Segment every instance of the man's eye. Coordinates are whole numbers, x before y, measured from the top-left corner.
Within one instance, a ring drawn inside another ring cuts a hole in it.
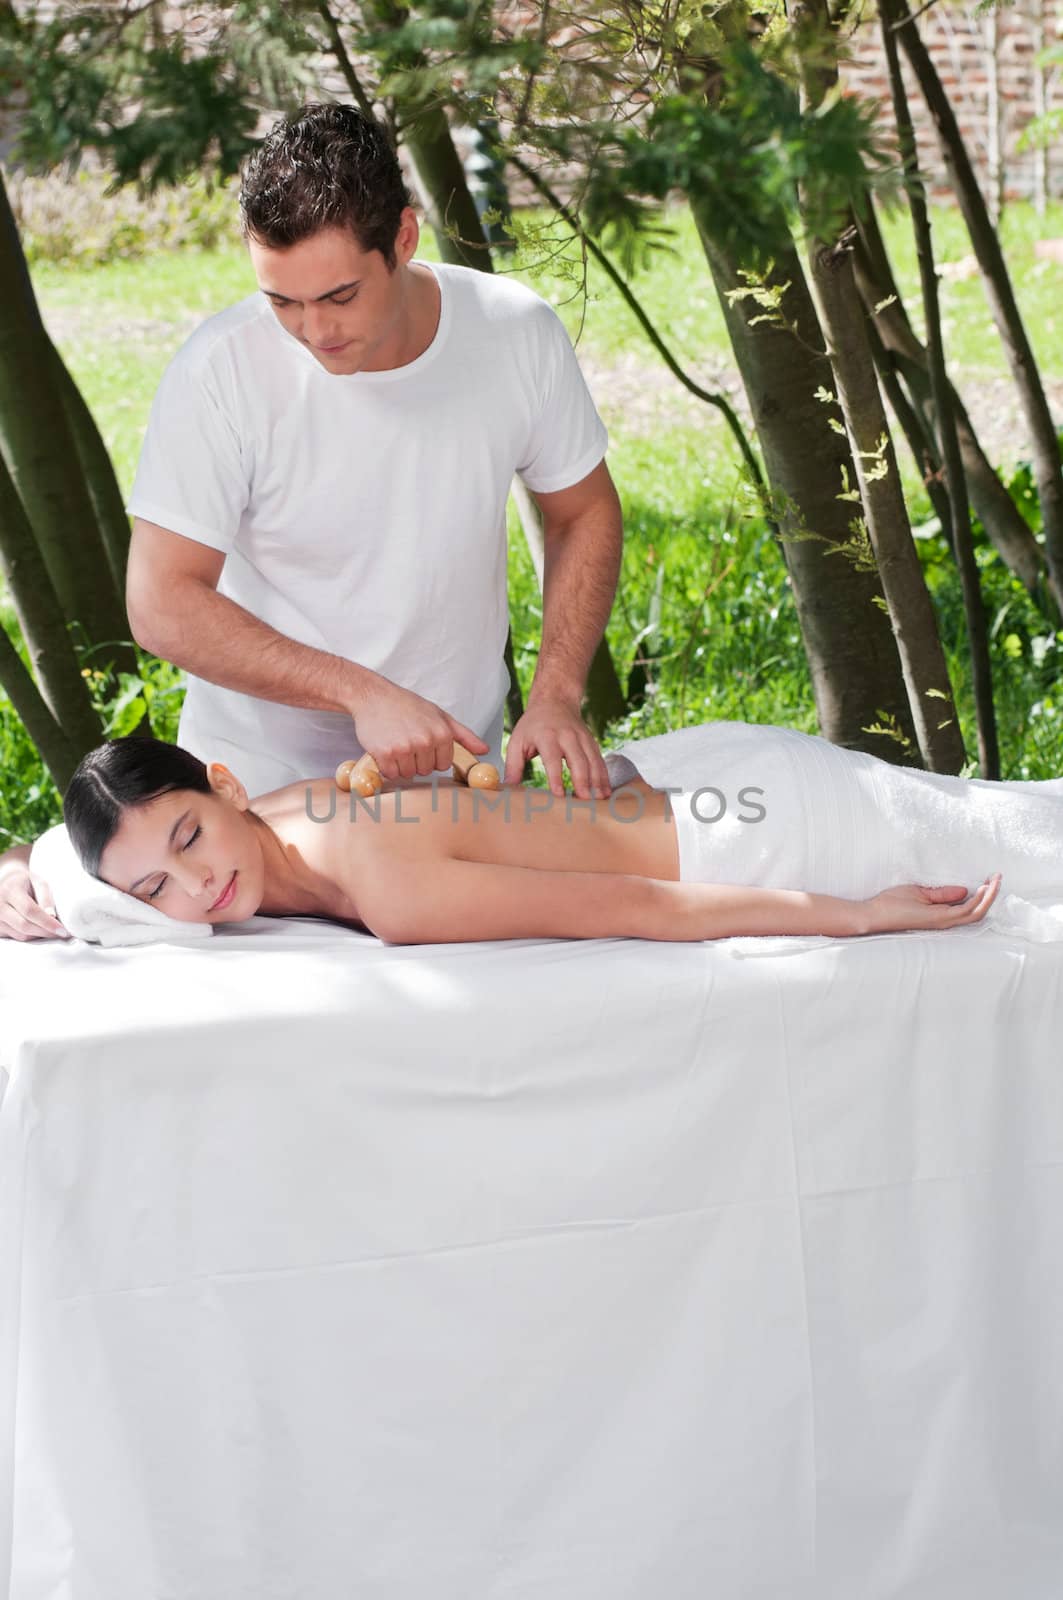
[[[356,298],[358,291],[356,290],[342,298],[334,298],[331,303],[341,306],[345,306]]]

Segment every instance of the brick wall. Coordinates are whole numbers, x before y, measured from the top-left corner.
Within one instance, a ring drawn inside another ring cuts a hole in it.
[[[956,113],[980,181],[992,207],[1001,198],[1038,198],[1038,194],[1063,195],[1063,142],[1057,139],[1055,148],[1038,153],[1018,149],[1020,134],[1037,113],[1039,101],[1049,109],[1063,107],[1063,75],[1059,67],[1039,68],[1035,60],[1044,46],[1063,45],[1063,5],[1060,0],[1015,0],[986,16],[976,16],[973,0],[939,0],[919,20],[919,27]],[[850,42],[851,58],[844,70],[845,82],[860,93],[885,102],[884,117],[889,121],[889,89],[877,18],[870,7],[853,28]],[[944,172],[935,135],[905,62],[905,75],[922,164],[935,189],[944,189]]]

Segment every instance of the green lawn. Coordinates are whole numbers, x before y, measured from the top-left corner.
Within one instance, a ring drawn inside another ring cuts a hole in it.
[[[648,626],[655,591],[659,596],[658,632],[651,637],[656,686],[644,709],[613,730],[615,738],[708,718],[737,717],[816,729],[814,709],[791,595],[777,550],[737,496],[737,455],[716,411],[692,401],[667,373],[613,285],[591,261],[586,304],[579,291],[579,254],[572,245],[560,253],[552,229],[537,252],[554,260],[532,270],[528,259],[507,264],[556,306],[574,337],[611,435],[610,466],[624,504],[626,537],[622,578],[608,635],[622,680],[630,669],[636,636]],[[83,271],[41,263],[32,272],[45,319],[101,425],[124,489],[130,485],[151,396],[167,360],[199,320],[255,289],[243,248],[227,247],[211,252],[162,253]],[[988,547],[980,553],[994,639],[994,659],[1006,776],[1041,777],[1063,772],[1063,686],[1057,687],[1059,648],[1036,644],[1047,628]],[[722,317],[686,210],[673,211],[674,243],[633,281],[638,296],[681,364],[706,387],[736,384]],[[1059,292],[1063,266],[1034,261],[1034,239],[1063,235],[1063,205],[1041,218],[1017,205],[1007,215],[1002,237],[1045,379],[1063,379]],[[952,369],[965,394],[996,384],[1005,395],[1007,370],[978,279],[942,283]],[[919,544],[941,617],[969,749],[974,749],[958,587],[940,540]],[[539,636],[538,594],[519,526],[511,509],[511,599],[515,648],[523,686],[530,682]],[[887,222],[888,241],[908,304],[916,303],[917,271],[903,215]],[[969,253],[959,214],[938,207],[933,218],[939,262],[955,262]],[[901,466],[915,522],[930,513],[910,460]],[[9,765],[27,756],[8,715],[0,752]],[[425,233],[420,254],[434,258],[433,240]]]

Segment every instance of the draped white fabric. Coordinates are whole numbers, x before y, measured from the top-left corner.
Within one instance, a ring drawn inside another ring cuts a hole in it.
[[[31,1600],[710,1600],[1059,1600],[1063,1580],[1063,952],[978,929],[843,942],[678,945],[637,941],[541,942],[394,948],[323,922],[258,919],[194,946],[0,945],[0,1209],[0,1593]]]

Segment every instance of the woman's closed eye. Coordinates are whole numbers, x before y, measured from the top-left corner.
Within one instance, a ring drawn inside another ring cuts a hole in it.
[[[193,833],[182,848],[186,850],[192,845],[199,836],[201,832],[201,828],[198,824]],[[154,900],[161,892],[167,880],[165,875],[156,888],[147,897],[148,900]]]

